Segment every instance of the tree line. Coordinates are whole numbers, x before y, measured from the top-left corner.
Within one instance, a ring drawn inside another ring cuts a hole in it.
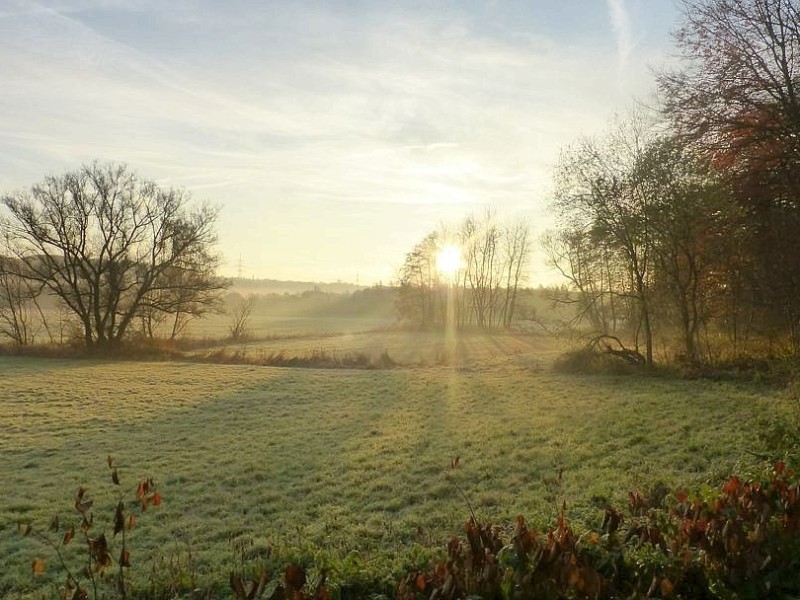
[[[501,224],[493,213],[487,212],[481,217],[471,216],[465,219],[453,233],[444,228],[430,233],[407,254],[399,274],[398,312],[401,319],[413,325],[421,327],[444,326],[449,317],[457,327],[475,326],[485,330],[509,326],[515,314],[519,289],[524,280],[530,252],[529,226],[522,219]],[[461,263],[452,273],[444,273],[436,261],[445,247],[455,248],[460,253]]]
[[[800,353],[800,98],[800,9],[794,0],[687,0],[682,5],[683,21],[674,38],[682,60],[678,68],[656,74],[660,103],[657,111],[638,111],[612,121],[603,137],[585,137],[563,151],[556,170],[553,206],[559,225],[545,236],[544,245],[551,261],[569,281],[569,292],[561,299],[577,306],[576,320],[590,324],[594,332],[628,338],[651,364],[654,360],[654,346],[679,347],[682,360],[699,362],[724,345],[739,353],[757,340]]]
[[[151,338],[159,327],[165,328],[172,339],[181,333],[189,321],[219,307],[220,293],[228,283],[216,275],[219,259],[215,253],[217,209],[207,205],[189,206],[189,196],[181,190],[163,188],[134,174],[125,165],[93,163],[59,176],[50,176],[30,189],[0,197],[4,209],[0,223],[2,246],[0,250],[0,332],[20,346],[34,341],[34,322],[43,327],[51,341],[59,341],[41,303],[53,297],[77,328],[69,334],[79,338],[89,350],[116,348],[135,331]]]

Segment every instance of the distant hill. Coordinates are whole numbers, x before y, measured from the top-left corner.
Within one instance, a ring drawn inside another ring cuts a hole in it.
[[[231,290],[244,294],[257,294],[261,295],[274,294],[298,294],[308,291],[316,291],[335,294],[350,293],[365,289],[369,286],[340,282],[331,283],[323,282],[288,281],[269,279],[231,278]]]

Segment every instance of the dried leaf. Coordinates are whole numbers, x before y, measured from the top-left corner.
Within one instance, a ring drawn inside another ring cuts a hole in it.
[[[43,560],[39,558],[34,558],[32,562],[32,571],[33,575],[39,575],[45,573],[45,564]]]
[[[415,584],[419,592],[424,592],[427,585],[427,580],[424,574],[420,573],[416,579]]]
[[[113,534],[115,535],[123,530],[125,525],[124,512],[124,506],[122,501],[119,501],[115,512]]]
[[[136,499],[143,499],[149,492],[149,483],[145,480],[141,480],[138,485],[136,493]]]
[[[247,600],[247,596],[242,583],[241,578],[238,574],[231,572],[230,575],[229,581],[231,588],[236,596],[237,600]]]
[[[135,526],[137,522],[137,518],[134,514],[130,514],[128,517],[127,522],[127,529],[131,529]]]
[[[111,563],[111,557],[105,535],[101,534],[98,538],[87,538],[91,558],[99,570],[110,565]]]
[[[75,535],[75,531],[74,526],[71,526],[69,530],[65,532],[62,543],[63,547],[67,545],[71,542]]]
[[[671,596],[674,589],[674,584],[666,577],[661,580],[660,589],[662,597],[666,598]]]
[[[302,566],[295,564],[291,564],[286,567],[284,574],[284,578],[288,588],[291,590],[297,590],[302,589],[306,582],[306,573]]]
[[[160,505],[162,501],[162,497],[158,491],[156,491],[151,498],[151,502],[153,506],[157,506],[156,507]]]
[[[80,513],[85,514],[92,507],[93,501],[84,499],[85,494],[87,490],[80,486],[77,492],[74,506]]]
[[[739,488],[741,484],[741,481],[738,476],[734,475],[723,487],[723,491],[726,495],[730,495],[736,492]]]
[[[130,567],[130,554],[127,549],[123,547],[120,554],[119,561],[120,566],[125,567]]]
[[[112,476],[112,482],[116,485],[120,485],[119,477],[117,468],[115,468],[117,467],[113,468],[111,478]]]

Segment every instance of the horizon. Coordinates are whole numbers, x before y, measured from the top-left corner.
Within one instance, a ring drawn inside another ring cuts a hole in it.
[[[194,199],[221,206],[218,228],[223,274],[298,281],[361,281],[367,286],[394,280],[407,252],[429,232],[490,208],[501,218],[528,220],[534,241],[553,223],[548,206],[552,171],[560,150],[580,136],[600,132],[615,111],[623,111],[653,88],[652,72],[670,60],[670,33],[679,16],[672,0],[582,0],[563,7],[553,2],[527,3],[523,1],[448,3],[434,9],[401,2],[390,7],[356,2],[279,3],[259,8],[237,3],[223,8],[202,0],[161,5],[155,1],[87,0],[11,1],[0,13],[0,70],[9,91],[0,98],[0,158],[0,192],[29,188],[50,174],[59,174],[93,160],[124,162],[142,177],[190,191]],[[527,286],[555,283],[535,242]]]

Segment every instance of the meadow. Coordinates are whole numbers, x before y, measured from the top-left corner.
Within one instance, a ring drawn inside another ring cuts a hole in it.
[[[345,351],[386,350],[405,365],[388,370],[283,368],[248,365],[0,357],[0,461],[5,492],[0,498],[0,596],[32,589],[31,558],[48,554],[35,539],[19,535],[17,522],[32,522],[44,530],[55,512],[70,517],[76,489],[82,484],[95,501],[96,519],[110,519],[119,496],[111,483],[106,456],[116,457],[123,489],[134,489],[139,477],[154,477],[165,502],[144,516],[130,537],[136,577],[143,586],[152,575],[192,586],[225,586],[230,569],[257,557],[271,547],[275,558],[294,556],[330,569],[332,579],[386,578],[441,551],[449,536],[459,532],[471,509],[481,518],[510,526],[517,514],[549,522],[565,500],[573,523],[596,525],[607,503],[623,504],[628,489],[648,489],[657,484],[700,487],[753,464],[754,422],[780,408],[782,393],[762,385],[662,377],[556,374],[551,363],[564,346],[543,334],[462,335],[455,339],[437,332],[355,331],[333,335],[298,335],[255,343],[248,350],[297,352],[316,347]],[[563,468],[563,485],[553,484]]]

